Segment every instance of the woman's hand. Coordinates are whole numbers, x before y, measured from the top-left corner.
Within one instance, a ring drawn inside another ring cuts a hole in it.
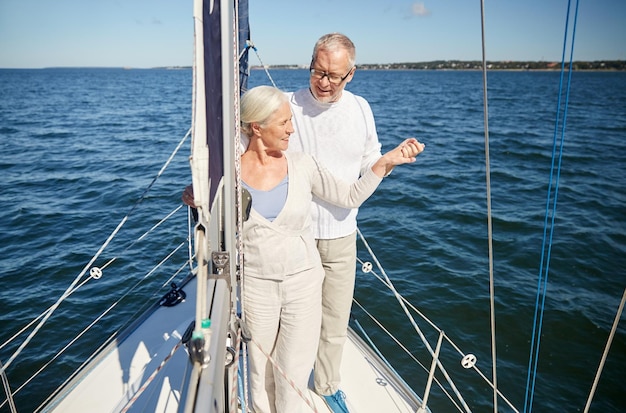
[[[404,158],[409,160],[409,162],[413,162],[417,159],[415,157],[424,150],[425,146],[423,143],[421,143],[414,138],[410,138],[406,140],[395,149],[399,149],[403,157]]]
[[[384,155],[373,165],[372,169],[378,176],[382,177],[388,175],[395,166],[408,163],[412,163],[416,161],[416,156],[425,150],[425,145],[414,138],[408,138],[395,148]]]
[[[182,199],[183,203],[193,208],[196,208],[194,197],[193,187],[190,183],[190,185],[186,186],[184,190],[182,195]]]

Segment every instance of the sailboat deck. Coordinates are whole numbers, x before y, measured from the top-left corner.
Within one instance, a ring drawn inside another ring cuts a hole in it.
[[[402,383],[397,382],[398,377],[393,374],[387,366],[381,364],[380,359],[373,357],[372,350],[364,344],[356,334],[350,330],[348,339],[345,346],[341,371],[342,382],[341,389],[346,395],[346,403],[351,413],[374,413],[415,412],[419,406],[417,398],[406,393],[408,387],[402,388]],[[332,413],[327,407],[322,398],[310,390],[309,392],[319,413]]]
[[[182,335],[193,318],[193,306],[196,280],[194,276],[184,287],[188,293],[187,300],[174,307],[161,307],[136,326],[129,335],[113,343],[94,360],[90,367],[78,374],[60,393],[64,398],[51,402],[43,411],[110,411],[119,409],[131,411],[177,411],[181,398],[184,372],[189,368],[188,354],[185,347],[178,344]],[[342,382],[341,389],[346,395],[346,402],[351,413],[392,413],[415,412],[420,401],[401,380],[354,331],[350,330],[346,343],[341,370]],[[331,413],[322,398],[313,391],[311,382],[307,395],[318,413]],[[306,405],[302,412],[314,411]]]

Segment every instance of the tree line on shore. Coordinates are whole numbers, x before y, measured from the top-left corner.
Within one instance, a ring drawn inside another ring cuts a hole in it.
[[[482,70],[482,61],[439,60],[438,61],[405,63],[373,64],[358,64],[357,67],[362,70]],[[487,61],[487,70],[561,70],[561,62],[535,61]],[[603,60],[601,61],[576,61],[572,62],[572,70],[626,71],[626,60]],[[276,69],[300,69],[307,67],[300,65],[269,65],[269,67]],[[565,68],[569,70],[569,62],[565,62]],[[262,67],[256,66],[253,69]]]

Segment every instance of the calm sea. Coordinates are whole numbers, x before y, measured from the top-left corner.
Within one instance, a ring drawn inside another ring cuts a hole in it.
[[[141,196],[191,125],[191,70],[49,69],[43,70],[0,70],[0,358],[4,364],[25,336],[9,345],[2,344],[57,300],[128,213],[130,219],[94,264],[104,268],[104,277],[89,282],[60,306],[48,323],[9,368],[8,377],[20,412],[31,411],[118,326],[138,311],[143,299],[164,294],[169,275],[183,265],[189,253],[184,246],[166,260],[167,251],[185,243],[187,211],[183,208],[140,240],[145,231],[180,204],[181,191],[190,180],[188,139],[145,198]],[[523,410],[539,269],[549,269],[533,410],[539,412],[579,412],[585,406],[626,282],[626,73],[575,72],[572,77],[554,224],[549,213],[548,235],[552,233],[549,265],[541,263],[545,216],[555,197],[548,194],[559,92],[559,73],[529,72],[489,72],[489,127],[498,372],[498,386],[516,406]],[[476,354],[482,370],[491,377],[488,238],[484,132],[481,73],[434,71],[358,71],[348,89],[370,100],[384,151],[412,135],[427,145],[415,164],[396,169],[360,210],[360,227],[397,289],[466,352]],[[622,318],[595,395],[591,412],[626,412],[626,327]],[[367,275],[358,275],[356,299],[375,303],[374,312],[415,355],[424,349],[397,303]],[[382,343],[380,348],[412,387],[422,394],[426,376],[393,345]],[[58,364],[21,388],[24,382],[73,338],[72,332],[86,328],[102,310],[115,304],[115,309],[57,360]],[[457,383],[474,412],[490,411],[491,391],[477,379],[469,378],[465,384]],[[271,74],[279,87],[288,91],[307,85],[306,70],[276,70]],[[429,401],[435,413],[454,411],[438,392]],[[262,71],[253,71],[249,86],[268,83]],[[437,337],[427,332],[433,346]],[[149,270],[163,260],[156,272]]]

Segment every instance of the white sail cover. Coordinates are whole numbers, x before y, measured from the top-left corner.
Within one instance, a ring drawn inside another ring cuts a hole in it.
[[[232,173],[235,154],[236,111],[237,95],[246,87],[248,71],[247,64],[247,44],[249,33],[247,0],[237,2],[230,0],[194,0],[195,44],[194,51],[194,79],[192,133],[192,154],[190,159],[195,201],[201,213],[199,218],[201,222],[208,223],[208,214],[216,195],[217,189],[221,180]],[[238,24],[234,26],[233,16],[238,16]],[[232,33],[238,25],[238,34]]]

